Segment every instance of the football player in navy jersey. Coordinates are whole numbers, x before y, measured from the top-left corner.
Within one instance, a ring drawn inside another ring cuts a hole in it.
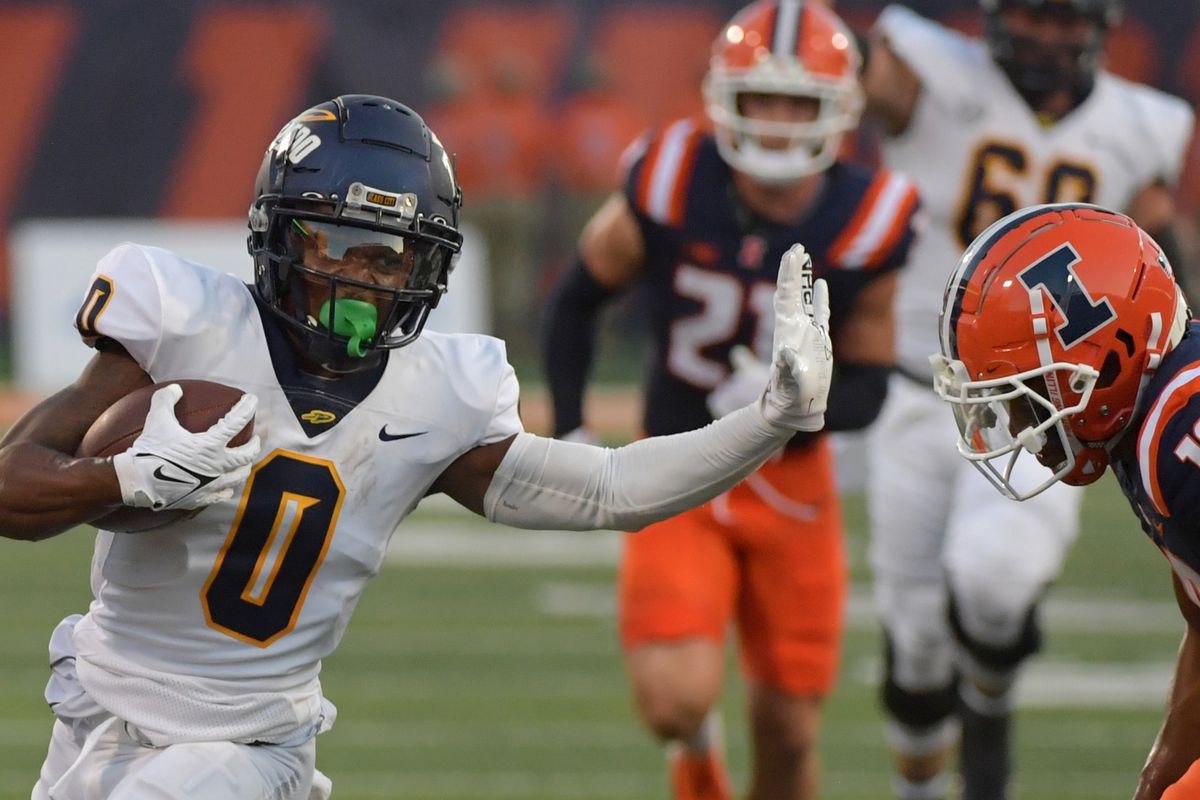
[[[320,690],[321,661],[338,645],[366,583],[380,571],[391,533],[424,496],[440,492],[493,521],[526,528],[638,529],[709,499],[749,474],[796,432],[820,430],[832,369],[826,285],[812,278],[811,260],[799,245],[780,256],[770,374],[747,406],[700,430],[611,449],[561,442],[524,433],[517,410],[519,388],[502,343],[493,337],[423,332],[424,321],[443,293],[462,238],[457,226],[461,196],[447,151],[414,111],[388,98],[350,94],[309,108],[286,125],[264,154],[248,218],[255,284],[156,248],[124,243],[100,261],[75,322],[81,335],[98,352],[78,380],[25,414],[0,440],[0,535],[40,541],[120,508],[201,510],[142,535],[98,531],[88,613],[63,619],[50,638],[52,676],[45,693],[56,718],[48,753],[32,795],[35,800],[324,800],[331,785],[315,768],[315,737],[332,726],[336,711]],[[128,450],[109,458],[74,457],[85,432],[108,407],[132,390],[159,382],[143,430]],[[220,382],[245,394],[212,429],[192,434],[174,416],[182,378]],[[253,417],[256,436],[237,448],[227,443]]]
[[[868,440],[868,502],[875,601],[885,634],[882,697],[894,769],[893,786],[898,800],[939,800],[953,794],[951,760],[955,747],[964,800],[1005,800],[1012,775],[1014,685],[1023,668],[1042,646],[1037,607],[1060,571],[1078,532],[1082,492],[1061,483],[1027,504],[1008,504],[953,452],[950,421],[930,387],[928,355],[938,348],[934,335],[948,268],[987,225],[1019,208],[1046,202],[1092,202],[1126,212],[1169,248],[1175,212],[1174,194],[1187,153],[1194,117],[1188,102],[1122,79],[1103,69],[1105,42],[1122,15],[1122,0],[980,0],[985,36],[969,37],[894,3],[884,9],[876,22],[863,79],[867,110],[883,127],[881,162],[910,176],[921,192],[927,224],[896,289],[897,353],[888,398]],[[1000,542],[990,536],[999,520],[1020,533]]]
[[[861,104],[856,44],[839,18],[822,5],[794,0],[762,0],[743,9],[721,30],[704,87],[709,121],[681,119],[639,140],[627,154],[625,186],[605,203],[581,233],[579,261],[558,286],[548,313],[544,360],[553,396],[557,437],[588,439],[581,408],[598,310],[607,299],[637,284],[647,292],[654,351],[645,397],[644,432],[653,436],[699,429],[744,402],[749,388],[761,382],[773,324],[768,299],[776,260],[793,242],[803,241],[830,287],[839,366],[826,419],[826,430],[858,429],[871,422],[882,404],[892,353],[892,299],[896,271],[906,260],[918,198],[911,183],[900,175],[862,169],[837,160],[843,135],[856,127]],[[846,560],[830,445],[825,436],[801,436],[741,485],[707,505],[625,540],[619,587],[621,638],[638,711],[646,724],[667,746],[675,798],[726,798],[733,794],[720,756],[714,708],[722,683],[727,625],[735,620],[748,692],[754,756],[749,797],[789,800],[815,797],[817,782],[816,747],[821,705],[835,678],[846,589]]]
[[[1005,496],[1019,501],[1034,497],[1059,482],[1077,486],[1093,483],[1111,466],[1143,529],[1171,564],[1176,598],[1185,621],[1184,636],[1162,729],[1151,751],[1134,794],[1134,800],[1189,800],[1200,796],[1200,329],[1191,319],[1181,291],[1160,246],[1128,217],[1088,204],[1035,205],[1008,215],[983,232],[963,255],[947,286],[939,327],[942,354],[932,357],[936,393],[952,405],[960,434],[958,449]],[[1012,535],[1005,525],[992,526],[993,537]],[[1032,473],[1017,466],[1034,460],[1042,466]]]

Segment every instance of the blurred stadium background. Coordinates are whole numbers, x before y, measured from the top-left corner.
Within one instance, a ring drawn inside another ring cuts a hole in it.
[[[151,2],[147,0],[0,0],[5,123],[0,126],[0,376],[8,382],[0,419],[6,425],[33,397],[71,379],[88,354],[68,326],[95,259],[121,240],[138,238],[249,276],[243,221],[262,150],[284,121],[306,105],[345,92],[395,96],[421,111],[457,158],[474,238],[454,279],[441,327],[492,331],[506,338],[526,392],[522,403],[530,430],[547,430],[536,344],[540,307],[558,272],[569,264],[579,227],[615,181],[617,156],[638,130],[700,109],[699,91],[710,40],[742,0],[524,2],[353,0],[318,2]],[[322,767],[334,778],[337,798],[666,798],[659,753],[635,723],[621,672],[612,615],[616,535],[519,534],[487,526],[441,503],[430,503],[394,539],[394,558],[362,603],[342,649],[328,661],[325,684],[343,719],[320,743]],[[1157,725],[1180,629],[1161,558],[1142,538],[1115,487],[1105,481],[1090,492],[1084,534],[1047,611],[1049,651],[1023,684],[1019,759],[1021,799],[1127,798]],[[54,621],[86,604],[89,533],[81,531],[38,546],[4,543],[0,579],[7,644],[0,663],[0,797],[26,797],[43,754],[51,719],[39,695],[46,676],[45,642]],[[825,725],[826,797],[846,800],[887,797],[882,740],[874,695],[878,646],[863,558],[866,536],[861,497],[846,492],[856,590],[842,676]],[[1111,41],[1110,66],[1119,73],[1200,101],[1200,4],[1192,0],[1137,0]],[[633,436],[638,411],[630,389],[639,374],[638,305],[635,297],[610,313],[591,416],[612,442]],[[909,6],[967,30],[980,28],[974,0],[913,0]],[[736,775],[744,777],[746,756],[736,681],[730,680],[727,731]],[[840,0],[837,10],[864,31],[884,4],[870,0]],[[1182,201],[1190,215],[1200,206],[1200,179],[1186,179]],[[871,158],[872,134],[867,128],[855,144],[859,157]]]

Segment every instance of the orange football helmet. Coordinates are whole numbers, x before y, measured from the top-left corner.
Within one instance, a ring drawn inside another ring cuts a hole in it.
[[[1005,495],[1018,500],[1032,497],[1059,480],[1075,486],[1096,481],[1109,464],[1109,452],[1134,417],[1141,392],[1161,360],[1182,338],[1190,314],[1162,249],[1127,216],[1086,204],[1030,206],[998,221],[980,235],[963,256],[946,287],[940,325],[942,354],[932,356],[937,394],[953,405],[960,432],[959,448]],[[1017,460],[1026,451],[1054,472],[1050,478],[1027,487],[1013,485]]]
[[[836,159],[844,133],[856,127],[864,104],[858,77],[861,60],[853,35],[835,13],[820,3],[797,0],[761,0],[744,8],[727,24],[715,42],[704,89],[707,114],[713,121],[719,153],[732,167],[766,183],[788,182],[827,169]],[[738,100],[743,93],[786,95],[814,99],[818,105],[815,119],[803,122],[783,122],[752,119],[743,113]],[[769,149],[760,145],[762,137],[781,138],[791,143],[783,149]]]

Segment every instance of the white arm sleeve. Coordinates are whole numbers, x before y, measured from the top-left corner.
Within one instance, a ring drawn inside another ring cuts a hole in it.
[[[734,412],[700,429],[676,435],[648,438],[614,449],[539,437],[525,432],[518,434],[496,472],[483,500],[487,519],[518,528],[583,530],[602,529],[635,531],[700,504],[737,484],[789,440],[795,431],[768,424],[755,404]]]

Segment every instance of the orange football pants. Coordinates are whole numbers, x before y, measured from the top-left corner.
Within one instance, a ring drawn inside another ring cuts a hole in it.
[[[1196,761],[1179,780],[1166,789],[1162,795],[1160,800],[1200,800],[1200,761]]]
[[[628,650],[644,644],[700,636],[722,643],[731,620],[736,622],[742,667],[748,676],[766,685],[797,695],[827,695],[833,687],[837,671],[848,579],[840,503],[836,488],[832,452],[825,436],[810,446],[776,456],[739,485],[705,505],[625,537],[619,580],[621,645]]]

